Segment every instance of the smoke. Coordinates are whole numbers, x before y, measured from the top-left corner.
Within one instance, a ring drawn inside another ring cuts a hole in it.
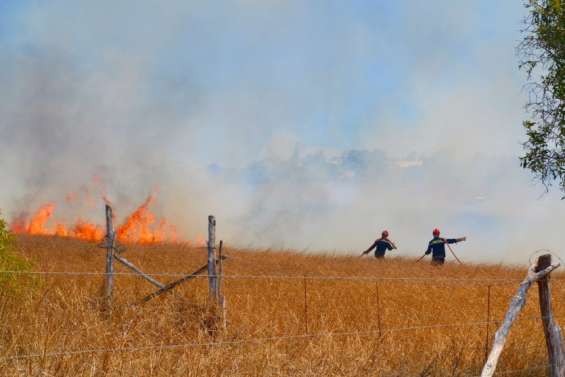
[[[60,217],[87,216],[102,223],[102,194],[113,202],[119,215],[124,216],[152,192],[157,192],[156,210],[178,226],[180,235],[189,239],[205,232],[207,214],[216,214],[221,238],[240,246],[292,248],[314,251],[361,252],[386,227],[404,255],[419,255],[425,247],[432,228],[440,226],[446,236],[468,235],[469,241],[460,247],[463,260],[523,262],[532,250],[547,247],[559,253],[564,240],[559,228],[565,218],[563,204],[555,194],[545,194],[518,165],[524,97],[513,51],[522,15],[519,5],[491,7],[486,15],[483,6],[442,2],[421,8],[416,2],[399,6],[326,3],[322,6],[290,1],[229,1],[213,4],[180,1],[136,3],[102,1],[86,4],[59,0],[46,3],[25,2],[5,11],[0,59],[0,160],[0,207],[8,217],[31,211],[45,201],[61,201]],[[69,191],[96,197],[97,204],[76,209],[63,205]]]

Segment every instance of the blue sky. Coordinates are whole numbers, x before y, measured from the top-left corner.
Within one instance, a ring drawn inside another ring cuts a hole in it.
[[[556,247],[565,241],[552,226],[543,225],[565,217],[564,209],[553,193],[539,198],[543,191],[518,164],[525,102],[524,75],[517,70],[516,47],[525,10],[518,1],[427,2],[353,1],[298,1],[260,0],[143,2],[119,1],[78,2],[67,0],[35,1],[0,0],[0,61],[4,69],[0,74],[0,125],[10,139],[2,149],[2,170],[17,178],[0,193],[1,205],[8,214],[60,193],[63,187],[79,185],[101,171],[118,198],[141,197],[158,182],[163,192],[181,202],[163,200],[162,206],[189,236],[210,210],[226,219],[226,231],[247,244],[335,250],[359,249],[384,226],[400,233],[407,253],[416,253],[432,227],[442,226],[476,240],[468,249],[477,249],[493,240],[493,253],[475,252],[470,258],[519,260],[531,247]],[[531,226],[543,233],[544,245],[533,245],[524,233]],[[213,196],[208,187],[220,187]]]

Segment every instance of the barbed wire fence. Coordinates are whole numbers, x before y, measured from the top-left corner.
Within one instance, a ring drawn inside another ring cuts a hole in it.
[[[259,337],[227,341],[207,342],[194,342],[174,344],[156,344],[137,347],[107,348],[98,348],[74,350],[40,353],[15,355],[4,357],[0,357],[0,361],[4,361],[50,357],[55,357],[72,356],[84,354],[111,353],[128,353],[143,352],[155,350],[170,350],[186,348],[203,347],[212,347],[233,346],[249,344],[258,344],[268,342],[288,341],[313,339],[329,337],[348,337],[352,336],[361,337],[371,337],[380,335],[378,330],[371,331],[355,331],[333,332],[325,332],[313,334],[307,334],[289,335],[265,337]],[[484,321],[472,321],[470,322],[450,323],[430,325],[419,325],[391,328],[385,329],[381,336],[398,332],[426,330],[431,330],[441,328],[474,327],[483,326],[488,322]],[[527,317],[522,320],[527,320],[536,321],[542,319],[539,317]],[[564,319],[565,317],[555,318],[558,319]]]
[[[277,274],[273,275],[265,274],[250,275],[244,274],[224,274],[221,278],[228,279],[267,280],[274,280],[278,279],[287,280],[302,280],[305,278],[309,280],[321,280],[366,281],[370,282],[387,281],[425,281],[434,283],[451,282],[473,283],[474,282],[509,284],[519,283],[523,279],[501,278],[465,278],[443,277],[425,277],[403,276],[380,277],[374,276],[360,276],[350,275],[346,276],[332,275],[287,275]],[[132,272],[119,272],[115,271],[110,273],[91,271],[33,271],[3,270],[0,274],[29,275],[58,275],[81,276],[93,276],[97,277],[111,274],[117,276],[135,276],[139,277],[139,274]],[[181,277],[186,275],[186,272],[147,272],[153,276],[172,277]],[[212,275],[201,274],[196,278],[202,278],[207,279]],[[565,281],[565,279],[555,279]]]
[[[519,279],[485,278],[419,277],[404,276],[388,277],[307,275],[223,275],[221,279],[230,280],[248,281],[275,280],[300,282],[307,281],[353,281],[371,283],[376,283],[378,293],[378,282],[403,282],[433,284],[453,283],[458,285],[473,286],[477,283],[487,284],[487,301],[490,305],[487,309],[486,320],[431,324],[412,324],[408,326],[390,327],[382,327],[380,322],[377,330],[367,331],[351,331],[308,333],[308,299],[307,285],[304,285],[304,308],[305,334],[287,335],[209,342],[194,342],[171,344],[154,344],[135,347],[76,349],[11,355],[0,357],[0,362],[5,362],[43,358],[53,358],[94,354],[117,353],[129,353],[176,350],[200,347],[230,347],[262,344],[268,342],[286,342],[314,340],[324,338],[357,337],[382,337],[399,332],[420,331],[430,331],[436,329],[442,329],[468,327],[485,327],[488,334],[490,326],[500,324],[501,320],[491,318],[490,308],[491,294],[491,286],[507,286],[517,283]],[[99,278],[104,276],[108,273],[91,271],[6,271],[0,271],[0,274],[31,275],[39,275],[49,277],[62,277],[66,279],[73,279],[79,277]],[[160,276],[174,278],[185,276],[184,272],[163,272],[150,274],[154,276]],[[137,273],[113,271],[112,275],[128,277],[139,277]],[[539,321],[544,319],[541,315],[521,317],[522,321]],[[500,371],[498,374],[511,374],[518,371]],[[488,350],[489,338],[487,334],[485,350]],[[207,279],[209,275],[200,275],[196,278]],[[380,319],[380,309],[377,302],[377,315]],[[544,365],[535,367],[540,370],[549,366]],[[477,287],[485,287],[484,284]],[[560,317],[553,319],[565,319]]]
[[[208,342],[192,342],[172,344],[154,344],[128,347],[80,349],[38,353],[16,354],[0,357],[0,362],[6,362],[39,358],[53,358],[91,354],[128,353],[175,350],[199,347],[228,347],[259,344],[270,342],[314,340],[324,338],[353,337],[381,337],[400,332],[417,331],[429,331],[442,328],[473,327],[484,327],[486,331],[485,340],[485,361],[488,355],[490,340],[490,324],[501,324],[501,320],[492,319],[491,306],[491,288],[495,286],[508,286],[521,282],[521,279],[505,278],[473,278],[394,276],[359,276],[266,274],[262,275],[244,274],[232,274],[216,273],[215,267],[218,262],[215,241],[215,219],[210,215],[209,220],[208,264],[191,274],[183,272],[143,272],[124,258],[117,255],[124,251],[115,241],[110,220],[107,225],[106,243],[101,246],[107,249],[106,272],[90,271],[0,271],[0,274],[55,276],[67,278],[88,277],[103,277],[105,282],[105,297],[110,304],[114,277],[119,276],[142,277],[161,289],[146,297],[143,302],[173,288],[179,284],[192,279],[204,279],[209,281],[209,298],[223,305],[223,295],[220,291],[221,281],[266,280],[297,281],[303,284],[304,334],[271,336],[267,337],[252,337],[244,339]],[[476,321],[429,324],[420,323],[407,326],[383,327],[381,323],[381,308],[379,296],[379,283],[400,282],[423,284],[456,284],[486,286],[487,290],[485,300],[487,304],[485,319]],[[378,329],[369,331],[345,331],[309,333],[308,282],[315,281],[353,281],[375,283],[377,306]],[[496,374],[511,374],[527,370],[548,369],[551,364],[544,364],[522,369],[501,371]],[[112,263],[113,259],[120,262],[134,272],[122,272],[114,271]],[[155,277],[180,278],[174,282],[166,284],[156,281]],[[538,316],[522,317],[526,321],[542,321],[548,317]],[[111,209],[107,209],[107,218],[111,219]],[[550,320],[565,319],[551,316]],[[222,260],[221,247],[219,261]]]

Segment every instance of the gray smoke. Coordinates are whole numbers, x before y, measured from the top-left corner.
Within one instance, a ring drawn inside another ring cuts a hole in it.
[[[404,255],[419,255],[424,249],[433,227],[440,226],[447,236],[468,235],[469,242],[459,247],[463,260],[523,262],[532,250],[547,247],[559,253],[565,239],[560,229],[565,211],[556,194],[545,194],[518,165],[524,98],[512,48],[518,34],[502,34],[484,43],[471,43],[480,13],[475,7],[445,1],[422,7],[416,2],[402,9],[401,29],[375,9],[380,24],[370,26],[330,21],[301,2],[258,1],[226,1],[221,5],[179,1],[130,4],[106,1],[83,3],[60,0],[29,5],[13,18],[10,43],[0,38],[0,172],[0,207],[6,216],[32,211],[47,200],[60,202],[58,215],[70,221],[82,215],[102,222],[102,193],[109,197],[122,217],[153,192],[157,193],[156,211],[178,225],[182,237],[190,239],[205,233],[207,214],[217,215],[220,236],[232,245],[289,248],[314,251],[360,252],[386,227]],[[393,72],[400,56],[409,76],[386,96],[373,99],[363,98],[363,75],[382,74],[383,87],[387,85],[387,72],[363,71],[366,62],[377,60]],[[87,191],[99,200],[96,205],[76,208],[64,204],[66,193]],[[350,136],[341,116],[352,113],[356,137],[337,146],[328,141]],[[355,118],[356,102],[374,102],[374,113]],[[519,22],[519,6],[501,12]],[[297,78],[284,75],[289,66],[304,75]],[[452,55],[461,48],[463,57]],[[291,39],[293,48],[284,47]]]

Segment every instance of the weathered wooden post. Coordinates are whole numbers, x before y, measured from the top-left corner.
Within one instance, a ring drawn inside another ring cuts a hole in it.
[[[216,270],[215,240],[215,231],[216,221],[214,215],[209,215],[208,220],[208,269],[209,291],[209,297],[213,302],[217,303],[218,291],[218,284]]]
[[[522,282],[516,294],[513,298],[511,302],[502,324],[495,334],[493,345],[489,355],[481,373],[481,377],[491,377],[494,375],[498,361],[510,331],[511,326],[524,306],[525,305],[527,292],[531,285],[535,282],[545,278],[555,269],[559,267],[559,263],[551,264],[551,260],[548,262],[543,260],[541,256],[535,264],[529,267],[526,278]],[[539,262],[543,262],[546,267],[542,268]],[[565,375],[556,375],[554,376],[565,377]]]
[[[115,235],[112,222],[112,209],[107,203],[105,207],[106,217],[106,242],[105,246],[107,250],[106,259],[105,289],[105,298],[108,309],[111,305],[113,284],[113,255],[115,240]]]
[[[220,306],[222,314],[223,325],[224,331],[227,331],[227,311],[225,298],[223,292],[223,273],[224,275],[223,266],[223,261],[224,257],[222,253],[223,251],[223,240],[220,240],[218,252],[219,265],[218,292],[218,302]]]
[[[220,240],[218,251],[218,269],[217,290],[217,300],[221,307],[222,305],[223,307],[223,295],[222,291],[223,275],[223,259],[222,252],[223,244],[223,240]]]
[[[549,274],[538,280],[538,284],[540,308],[547,348],[548,357],[550,366],[550,377],[565,377],[565,356],[563,352],[562,334],[559,325],[554,321],[551,304],[550,275]],[[546,254],[539,257],[535,272],[541,271],[551,266],[551,260],[552,258],[550,254]]]

